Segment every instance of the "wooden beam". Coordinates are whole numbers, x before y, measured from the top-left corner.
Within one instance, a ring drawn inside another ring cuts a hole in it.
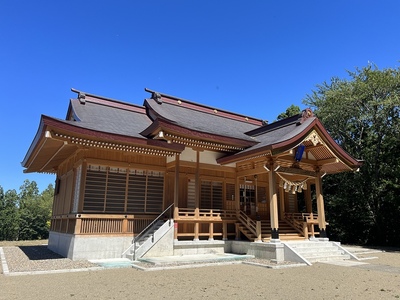
[[[68,143],[65,140],[60,147],[47,161],[41,168],[40,171],[43,171],[44,168],[47,167],[47,166],[57,155]]]
[[[234,172],[234,168],[233,167],[229,167],[218,165],[207,164],[203,163],[199,163],[200,169],[212,170],[217,171],[231,172],[232,173]],[[192,162],[180,160],[180,166],[185,167],[196,168],[197,164],[196,162]],[[168,163],[167,164],[167,169],[173,168],[175,166],[175,162],[173,161]]]
[[[237,176],[240,177],[248,176],[253,175],[264,173],[267,173],[267,170],[263,167],[256,167],[256,168],[240,171],[237,172]]]
[[[321,166],[329,164],[339,163],[340,161],[339,159],[335,157],[336,158],[331,158],[323,160],[321,160],[317,161],[319,166]]]
[[[294,175],[299,175],[311,177],[316,177],[316,173],[314,172],[301,169],[297,168],[289,167],[280,167],[276,172],[285,174]]]
[[[299,163],[301,164],[305,164],[315,166],[320,166],[328,164],[338,163],[339,162],[338,158],[334,157],[332,158],[321,160],[315,160],[307,159],[303,158]],[[291,156],[282,156],[278,158],[278,160],[282,160],[292,162],[294,163],[295,161],[293,157]]]

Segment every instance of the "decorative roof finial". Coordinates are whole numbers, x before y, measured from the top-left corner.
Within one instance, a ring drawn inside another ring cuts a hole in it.
[[[297,124],[299,125],[303,123],[306,119],[313,117],[314,117],[313,111],[309,108],[305,109],[302,112],[301,118],[299,119]]]
[[[86,100],[85,102],[85,97],[86,97],[85,93],[79,92],[78,97],[79,100],[81,104],[85,104]]]
[[[152,96],[152,100],[153,98],[157,103],[162,104],[163,101],[162,100],[161,94],[157,92],[153,92]]]

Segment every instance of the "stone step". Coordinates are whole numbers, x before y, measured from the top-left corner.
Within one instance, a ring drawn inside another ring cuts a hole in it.
[[[297,252],[302,254],[309,253],[323,253],[330,252],[339,251],[342,253],[343,251],[338,250],[338,248],[334,246],[329,246],[325,247],[315,247],[317,248],[308,247],[294,248]]]
[[[346,255],[340,255],[318,256],[307,257],[303,256],[306,259],[310,262],[312,263],[316,262],[329,261],[342,260],[346,260],[350,259],[350,255],[344,254]]]
[[[308,242],[304,242],[300,243],[301,242],[288,243],[288,245],[295,249],[302,248],[316,248],[333,247],[331,246],[337,247],[331,242],[322,242],[316,241],[318,242],[306,241]]]
[[[344,254],[341,250],[335,249],[337,250],[329,251],[323,251],[305,252],[297,252],[300,253],[302,256],[307,257],[313,257],[324,256],[328,256],[343,255]]]

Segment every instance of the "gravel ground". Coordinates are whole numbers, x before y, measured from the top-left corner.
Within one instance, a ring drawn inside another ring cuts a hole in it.
[[[306,267],[275,269],[262,268],[245,264],[213,265],[206,267],[144,272],[133,268],[111,269],[96,271],[20,276],[8,276],[0,275],[0,299],[52,299],[153,299],[289,299],[400,299],[400,251],[393,250],[386,252],[367,254],[362,256],[369,257],[373,256],[378,258],[365,260],[368,264],[352,267],[348,267],[319,263]],[[22,253],[27,257],[38,257],[32,265],[40,269],[48,263],[54,268],[55,263],[60,263],[63,268],[67,266],[82,268],[81,264],[86,262],[75,262],[62,258],[50,258],[52,254],[26,254],[21,249],[18,255],[7,246],[0,244],[8,251],[6,255],[18,256]],[[28,263],[19,261],[26,267]],[[42,265],[37,261],[44,261]]]
[[[6,258],[8,267],[10,272],[21,272],[40,271],[87,268],[98,266],[87,261],[73,261],[63,257],[49,250],[46,245],[28,245],[30,246],[8,247],[3,247],[3,251]]]

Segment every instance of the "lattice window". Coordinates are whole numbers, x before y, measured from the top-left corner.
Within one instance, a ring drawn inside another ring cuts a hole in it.
[[[146,173],[142,170],[130,170],[128,183],[128,187],[127,208],[128,212],[143,213],[145,212],[146,186]]]
[[[200,207],[200,208],[211,209],[222,209],[223,207],[223,191],[222,184],[221,182],[203,181],[201,183]]]
[[[195,179],[189,179],[188,184],[187,201],[187,207],[190,208],[195,208],[196,194],[196,184]]]
[[[125,206],[126,175],[126,169],[110,168],[108,172],[107,185],[105,211],[110,212],[124,212]]]
[[[258,186],[257,189],[257,199],[258,197],[257,201],[262,203],[266,203],[267,201],[267,191],[266,187],[262,186]]]
[[[226,183],[226,191],[225,200],[228,201],[234,201],[235,199],[235,184],[230,183]]]
[[[158,213],[162,212],[163,194],[163,188],[164,178],[160,176],[156,177],[149,174],[148,174],[147,178],[146,203],[146,212],[151,213]]]
[[[90,166],[87,171],[86,176],[86,180],[85,189],[83,210],[86,211],[103,212],[105,208],[104,208],[106,188],[107,184],[107,169],[105,168]]]
[[[162,212],[164,181],[164,172],[140,170],[122,168],[95,166],[90,165],[87,170],[83,210],[87,212],[112,212],[116,213],[120,212],[135,213],[157,213]]]

